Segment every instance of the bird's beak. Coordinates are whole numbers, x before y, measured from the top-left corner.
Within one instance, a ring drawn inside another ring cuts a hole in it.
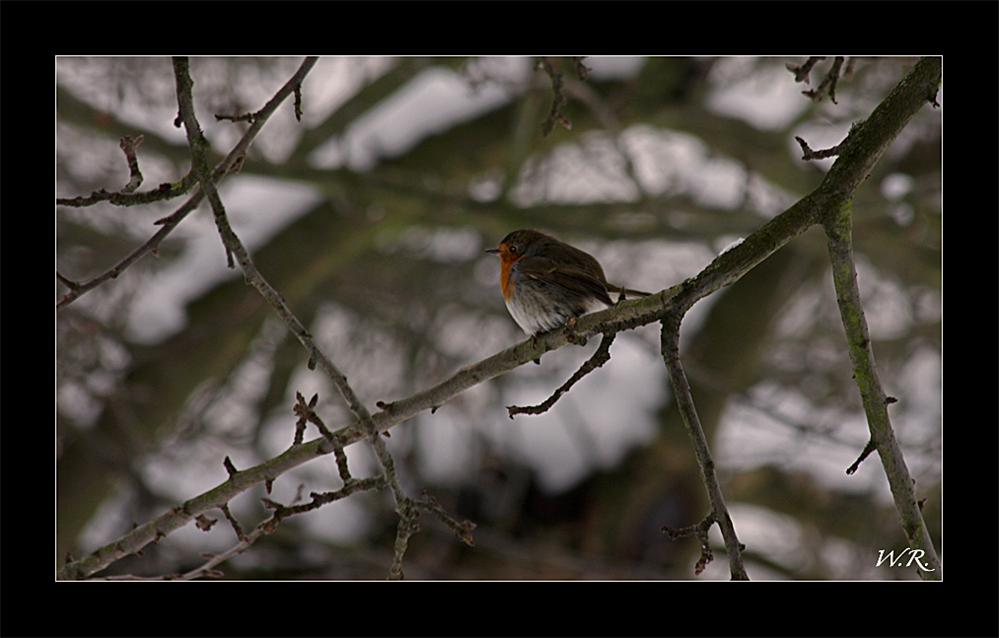
[[[501,252],[498,248],[493,248],[491,249],[486,249],[485,252],[491,254],[497,255]]]

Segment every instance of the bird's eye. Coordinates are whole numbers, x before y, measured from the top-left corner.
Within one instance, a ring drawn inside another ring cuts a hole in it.
[[[509,248],[509,252],[512,253],[517,253],[518,251],[518,249],[516,245],[511,245]]]

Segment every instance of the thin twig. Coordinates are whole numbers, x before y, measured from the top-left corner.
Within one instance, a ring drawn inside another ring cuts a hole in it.
[[[617,333],[605,333],[598,348],[590,358],[571,376],[569,380],[557,389],[549,398],[539,405],[522,407],[518,406],[507,406],[508,414],[511,419],[517,414],[540,414],[549,410],[557,401],[563,395],[567,392],[580,380],[595,369],[604,365],[610,358],[609,349],[615,338]]]
[[[825,59],[825,57],[810,57],[803,65],[799,66],[788,63],[784,66],[795,75],[795,82],[801,82],[810,83],[809,76],[810,71],[815,64],[820,61]]]
[[[568,99],[564,92],[564,79],[561,73],[555,67],[551,59],[547,57],[543,57],[538,60],[537,66],[546,73],[552,82],[553,100],[548,116],[542,124],[542,134],[546,137],[551,134],[557,123],[568,130],[572,129],[572,124],[568,117],[561,111],[561,107],[568,103]],[[581,64],[579,57],[576,61],[577,73],[587,77],[589,69]]]
[[[695,536],[699,540],[701,547],[701,555],[694,568],[694,575],[700,575],[714,558],[710,545],[709,534],[710,527],[716,522],[715,514],[712,510],[700,523],[682,528],[677,529],[667,526],[662,526],[661,531],[668,534],[672,541],[687,536]]]
[[[139,168],[136,152],[137,147],[144,141],[144,136],[140,135],[135,138],[125,135],[120,142],[120,146],[125,154],[127,163],[130,171],[130,180],[122,190],[123,193],[132,193],[142,184],[143,177]]]
[[[662,353],[674,392],[674,398],[690,438],[711,507],[711,519],[718,524],[723,537],[728,555],[731,578],[735,580],[749,580],[742,558],[743,547],[739,541],[727,508],[715,470],[707,439],[701,426],[690,392],[690,388],[681,364],[679,354],[679,318],[667,318],[662,321]]]

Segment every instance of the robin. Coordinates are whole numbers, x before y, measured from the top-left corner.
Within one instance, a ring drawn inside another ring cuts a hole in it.
[[[501,258],[500,284],[508,310],[519,326],[528,334],[533,336],[565,324],[568,319],[613,306],[610,292],[633,296],[647,296],[651,293],[626,289],[609,284],[598,261],[594,257],[547,234],[530,229],[512,231],[500,243],[498,248],[485,250]]]

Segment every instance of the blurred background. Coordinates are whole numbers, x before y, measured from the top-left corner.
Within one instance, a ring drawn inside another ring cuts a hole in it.
[[[805,58],[584,58],[590,76],[580,81],[571,58],[551,60],[563,77],[570,126],[541,135],[553,100],[552,81],[531,58],[321,58],[303,85],[303,122],[295,122],[291,98],[268,120],[239,173],[226,176],[220,190],[234,228],[262,272],[344,373],[367,406],[407,396],[525,338],[505,309],[498,283],[499,261],[483,252],[516,228],[541,228],[597,256],[612,283],[655,292],[695,274],[717,254],[816,187],[832,161],[802,162],[796,135],[815,149],[836,145],[916,63],[914,58],[848,58],[834,96],[815,102],[801,93],[818,86],[833,59],[816,64],[807,86],[785,68]],[[338,394],[238,271],[229,270],[210,210],[203,204],[150,256],[56,314],[57,558],[82,555],[226,480],[224,456],[242,470],[287,450],[294,437],[293,395],[319,393],[318,412],[334,430],[353,421]],[[472,549],[425,513],[404,562],[409,579],[689,579],[700,550],[694,538],[671,541],[659,529],[697,524],[709,510],[687,435],[673,404],[654,325],[618,335],[608,364],[591,374],[544,415],[508,418],[505,406],[539,404],[572,374],[598,344],[563,348],[394,427],[388,443],[409,493],[430,490],[453,517],[477,522]],[[879,552],[907,547],[877,455],[845,475],[869,438],[840,323],[822,232],[812,228],[737,282],[695,305],[684,321],[680,348],[753,579],[917,579],[915,571],[876,565]],[[897,402],[889,410],[932,535],[940,551],[941,404],[941,111],[927,105],[909,124],[856,195],[854,228],[860,285],[882,382]],[[180,179],[191,167],[168,58],[58,58],[56,66],[57,198],[121,189],[130,178],[118,139],[144,135],[138,158],[146,191]],[[362,494],[292,519],[222,566],[226,578],[382,579],[388,575],[396,520],[390,493]],[[103,272],[148,239],[183,199],[145,207],[57,207],[56,267],[65,277],[81,281]],[[196,112],[218,162],[249,126],[214,118],[258,110],[299,67],[301,58],[192,59]],[[190,525],[103,572],[156,575],[190,570],[237,540],[217,510],[209,533]],[[278,478],[269,497],[286,504],[341,487],[333,458],[322,457]],[[267,517],[260,485],[229,504],[246,530]],[[354,476],[372,476],[378,464],[363,442],[347,449]],[[729,578],[723,546],[714,529],[716,559],[699,579]]]

